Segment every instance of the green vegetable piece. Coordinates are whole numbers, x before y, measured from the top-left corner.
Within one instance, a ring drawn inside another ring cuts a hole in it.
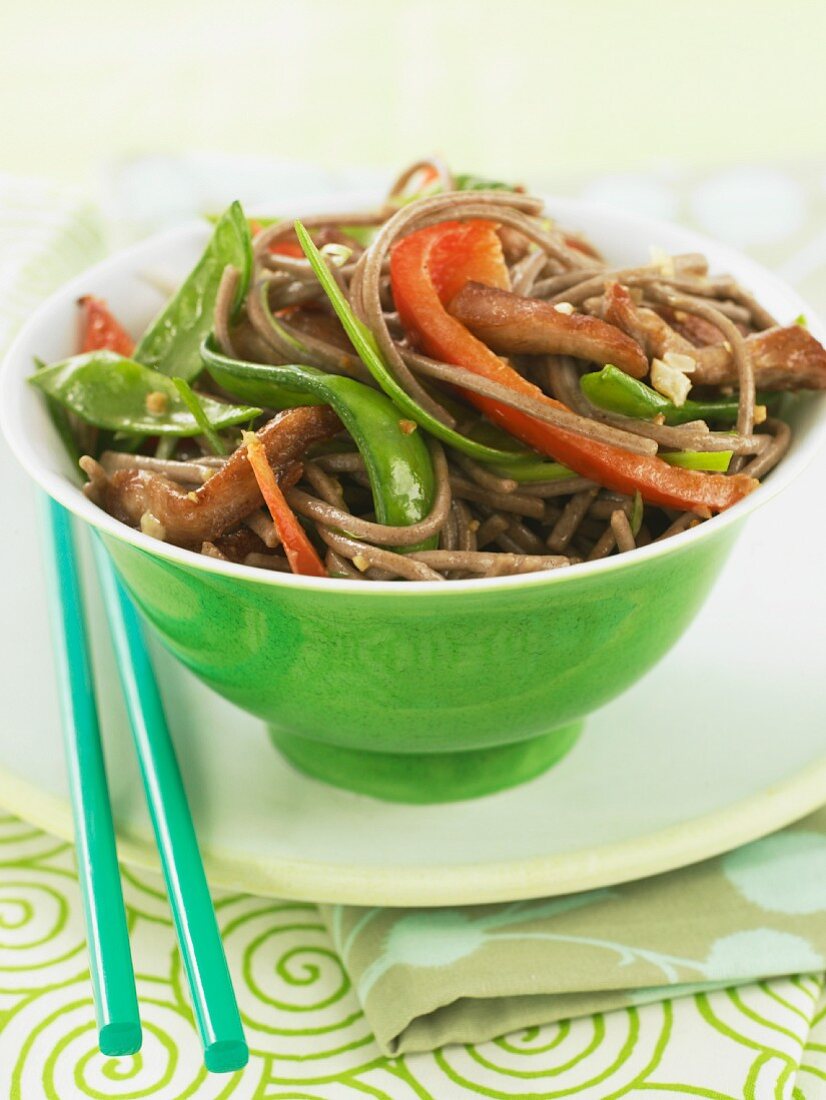
[[[252,252],[249,228],[240,204],[235,201],[218,220],[204,253],[177,292],[147,329],[134,352],[134,359],[166,375],[181,377],[190,382],[195,379],[202,369],[199,345],[212,328],[214,307],[221,278],[226,266],[231,263],[241,273],[234,308],[239,306],[246,292],[252,268]]]
[[[414,401],[399,384],[386,364],[370,329],[356,317],[304,226],[298,220],[295,224],[297,236],[309,262],[357,353],[374,380],[402,413],[441,441],[478,461],[490,464],[517,464],[523,460],[527,463],[536,462],[536,453],[505,450],[478,443],[448,427],[425,410]]]
[[[247,223],[250,228],[254,225],[262,229],[267,228],[282,221],[284,218],[277,216],[256,216],[247,218]],[[208,213],[203,216],[211,224],[216,225],[222,216],[221,214],[212,213]]]
[[[510,457],[508,461],[495,464],[492,468],[496,474],[521,482],[527,483],[558,480],[574,476],[573,471],[561,464],[545,458],[538,454],[522,450],[516,439],[489,421],[481,419],[469,431],[469,436],[472,441],[498,447],[507,452]],[[443,399],[441,394],[440,398],[448,409],[459,414],[463,411],[462,406],[448,397]]]
[[[459,174],[454,178],[455,189],[461,191],[503,191],[512,192],[516,190],[514,185],[481,177],[471,174]]]
[[[435,495],[435,479],[431,458],[420,432],[405,432],[397,408],[385,395],[351,378],[329,374],[308,366],[255,364],[230,358],[217,351],[213,338],[208,338],[201,348],[206,369],[215,382],[228,392],[257,401],[266,407],[284,408],[298,405],[328,404],[335,410],[355,442],[364,460],[370,482],[378,522],[396,526],[407,526],[423,519],[430,513]],[[408,549],[432,548],[437,543],[435,537],[422,544]]]
[[[162,435],[158,437],[154,455],[155,458],[165,461],[172,459],[177,446],[178,440],[176,437],[168,435]],[[138,448],[145,442],[145,438],[140,436],[132,438],[138,439]]]
[[[738,413],[738,401],[735,396],[701,401],[687,399],[683,405],[677,406],[649,386],[609,364],[601,370],[584,374],[580,380],[581,389],[591,403],[604,410],[639,419],[650,420],[661,414],[668,425],[677,425],[700,419],[725,424],[735,424]],[[766,403],[762,395],[758,395],[758,403]]]
[[[137,435],[195,436],[203,431],[202,426],[191,412],[171,379],[139,363],[110,351],[102,350],[75,356],[40,370],[30,377],[29,381],[52,399],[88,423],[100,428]],[[226,404],[201,396],[202,409],[213,428],[220,430],[249,420],[261,413],[259,408]]]
[[[671,465],[687,469],[717,472],[727,472],[733,455],[733,451],[703,452],[680,451],[682,452],[660,452],[659,457]]]
[[[522,483],[530,483],[560,480],[575,476],[574,472],[562,464],[537,458],[535,462],[519,462],[498,464],[492,468],[494,472],[500,475]]]
[[[800,313],[795,319],[794,323],[799,326],[807,328],[808,326],[808,321],[806,316],[804,313]]]
[[[184,379],[176,377],[172,380],[182,399],[200,427],[203,434],[207,439],[216,455],[226,455],[228,450],[208,419],[198,396]]]
[[[46,397],[46,404],[51,419],[74,466],[76,466],[81,456],[80,450],[69,420],[68,412],[64,406],[51,397]],[[41,371],[47,369],[47,364],[40,359],[34,358],[36,371]]]

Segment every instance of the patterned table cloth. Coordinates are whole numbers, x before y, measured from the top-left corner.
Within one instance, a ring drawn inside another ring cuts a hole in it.
[[[823,974],[806,975],[669,1000],[518,1031],[498,1040],[388,1058],[381,1056],[316,906],[240,895],[219,895],[216,906],[251,1050],[250,1064],[240,1074],[207,1076],[188,1003],[180,956],[160,876],[124,867],[123,880],[144,1030],[143,1050],[137,1056],[107,1061],[97,1053],[93,1006],[87,968],[81,906],[71,847],[9,815],[0,819],[0,1096],[21,1100],[150,1097],[154,1100],[347,1100],[365,1096],[385,1100],[463,1100],[474,1097],[546,1099],[574,1095],[584,1100],[690,1095],[728,1100],[821,1100],[826,1097],[826,1001]]]

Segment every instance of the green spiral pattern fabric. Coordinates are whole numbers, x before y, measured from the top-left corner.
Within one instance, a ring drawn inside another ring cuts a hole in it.
[[[451,1045],[432,1052],[385,1058],[380,1052],[324,922],[315,906],[233,894],[217,896],[216,905],[251,1050],[250,1064],[243,1072],[225,1077],[205,1074],[171,919],[160,878],[146,870],[122,869],[144,1029],[144,1046],[138,1056],[106,1061],[98,1052],[72,848],[10,816],[0,817],[0,1096],[16,1100],[186,1100],[345,1100],[368,1097],[390,1100],[440,1100],[579,1097],[583,1100],[684,1095],[732,1100],[826,1100],[826,999],[822,974],[779,979],[659,1001],[518,1030],[494,1041]]]

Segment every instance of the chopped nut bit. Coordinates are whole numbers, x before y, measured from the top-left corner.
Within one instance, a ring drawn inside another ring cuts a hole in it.
[[[762,424],[767,420],[767,407],[764,405],[755,405],[754,410],[753,422],[755,426]]]
[[[201,548],[201,554],[210,557],[220,560],[229,560],[213,542],[209,541],[203,541]]]
[[[147,511],[142,514],[140,518],[140,528],[141,532],[162,541],[166,540],[166,528],[152,513]]]
[[[569,302],[564,301],[555,304],[554,307],[557,312],[571,316],[575,311],[575,306]]]
[[[145,403],[147,412],[153,415],[161,415],[166,412],[168,405],[168,395],[160,391],[152,391],[147,395]]]
[[[362,554],[357,554],[352,558],[352,562],[360,572],[365,572],[370,567],[370,563],[366,556]]]
[[[398,421],[401,431],[405,434],[411,434],[417,430],[418,425],[414,421],[407,419],[402,419]]]

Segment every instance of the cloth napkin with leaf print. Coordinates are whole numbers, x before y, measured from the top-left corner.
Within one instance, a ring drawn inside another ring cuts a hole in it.
[[[447,1043],[477,1041],[521,1028],[779,975],[823,971],[826,961],[826,808],[788,829],[694,866],[633,883],[545,900],[462,908],[403,910],[334,906],[321,909],[336,948],[349,973],[381,1048],[391,1052],[431,1049]]]

